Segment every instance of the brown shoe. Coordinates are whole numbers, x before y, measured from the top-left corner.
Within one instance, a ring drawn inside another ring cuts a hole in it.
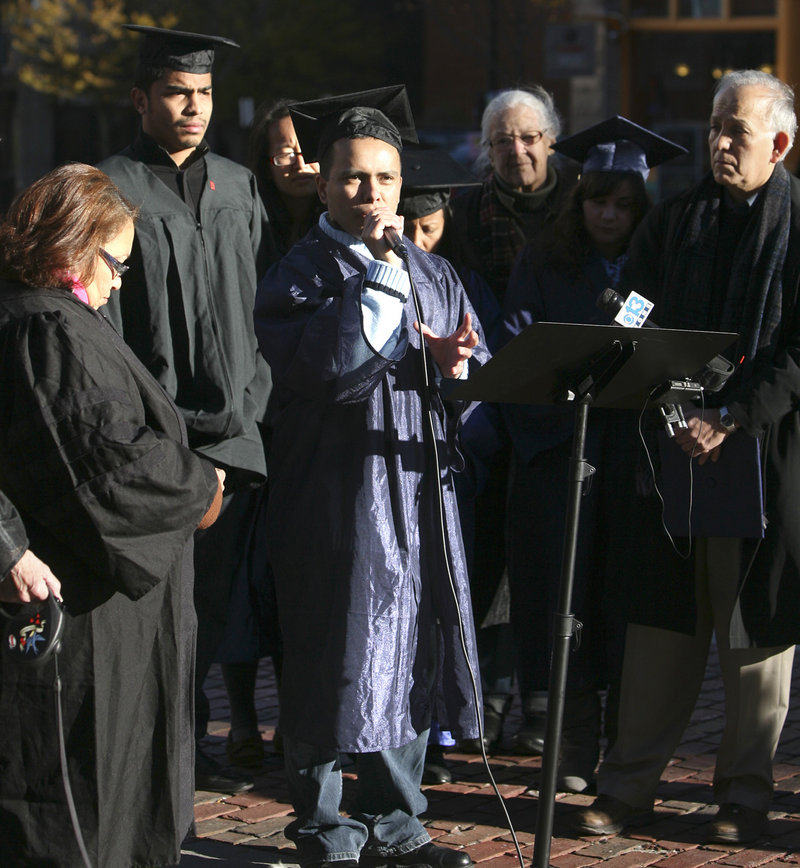
[[[764,833],[767,822],[767,813],[746,806],[733,803],[726,803],[721,805],[715,818],[711,823],[707,840],[711,842],[730,844],[742,844],[754,841]]]
[[[650,815],[651,811],[643,811],[611,796],[605,795],[599,795],[591,805],[576,812],[573,819],[573,829],[583,835],[616,835],[627,825],[633,821],[642,820]]]

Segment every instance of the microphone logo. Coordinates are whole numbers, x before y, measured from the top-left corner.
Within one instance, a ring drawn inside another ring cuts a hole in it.
[[[653,308],[653,303],[645,297],[631,291],[614,318],[616,322],[625,327],[631,327],[638,328],[642,327]]]

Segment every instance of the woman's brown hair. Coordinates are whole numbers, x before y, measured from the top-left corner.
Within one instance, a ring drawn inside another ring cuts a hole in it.
[[[94,277],[99,248],[120,233],[128,222],[136,219],[138,209],[128,201],[106,174],[91,166],[80,163],[68,163],[53,170],[33,183],[15,198],[0,225],[0,274],[35,287],[71,288],[74,275],[87,285]]]

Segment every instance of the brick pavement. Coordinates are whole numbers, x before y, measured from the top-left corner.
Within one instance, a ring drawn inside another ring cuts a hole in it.
[[[775,762],[776,790],[767,834],[757,843],[743,847],[704,844],[705,827],[715,812],[710,784],[723,718],[723,697],[716,658],[712,654],[701,696],[683,740],[661,780],[653,821],[613,838],[576,838],[569,833],[569,814],[592,800],[590,796],[558,794],[551,851],[553,868],[645,868],[698,868],[715,865],[731,868],[766,868],[800,864],[800,708],[791,706]],[[281,760],[270,746],[279,707],[271,664],[267,659],[260,667],[256,698],[263,737],[268,742],[266,760],[253,791],[234,798],[198,791],[195,802],[198,838],[187,845],[181,867],[224,865],[295,865],[295,849],[282,832],[292,817]],[[455,783],[424,788],[430,805],[424,819],[431,836],[441,843],[466,848],[480,868],[518,868],[514,844],[480,758],[448,753]],[[490,758],[490,765],[519,840],[526,868],[531,864],[537,805],[536,790],[541,764],[540,758],[516,756],[506,748]],[[217,666],[206,683],[212,704],[212,718],[206,743],[209,751],[224,762],[224,744],[229,724],[226,697]],[[519,704],[513,706],[506,729],[509,736],[519,723]],[[353,790],[355,774],[345,768],[345,802]],[[800,687],[800,665],[795,666],[794,687]]]

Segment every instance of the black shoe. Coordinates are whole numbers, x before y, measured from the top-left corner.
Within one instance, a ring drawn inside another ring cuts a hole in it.
[[[592,835],[613,836],[619,834],[627,825],[637,825],[651,817],[653,811],[638,809],[614,797],[607,795],[600,795],[595,800],[592,805],[582,808],[573,815],[571,827],[581,835]]]
[[[483,741],[487,754],[495,751],[499,746],[502,739],[504,721],[511,704],[511,697],[503,697],[500,703],[485,703],[483,708],[484,722]],[[464,753],[475,754],[482,754],[480,738],[461,740],[458,745],[458,750]]]
[[[422,784],[446,784],[452,782],[452,775],[444,759],[444,751],[439,747],[431,747],[429,746],[426,751],[422,780]]]
[[[368,853],[362,853],[361,864],[393,866],[404,866],[404,868],[467,868],[473,864],[472,860],[466,850],[457,850],[438,846],[430,841],[420,847],[406,853],[388,856]]]
[[[513,737],[514,750],[517,754],[537,756],[544,753],[544,739],[546,728],[546,716],[528,716],[523,725]]]
[[[726,803],[721,805],[716,816],[709,827],[708,842],[728,844],[743,844],[751,842],[761,837],[767,829],[767,813],[746,806],[733,803]]]
[[[523,716],[523,725],[513,737],[514,749],[516,753],[526,755],[541,755],[544,750],[544,743],[547,725],[547,712],[548,696],[546,691],[533,691],[522,698]]]
[[[251,790],[254,786],[254,781],[247,777],[238,776],[234,777],[223,773],[222,766],[197,746],[195,756],[195,789],[232,795],[236,795]]]

